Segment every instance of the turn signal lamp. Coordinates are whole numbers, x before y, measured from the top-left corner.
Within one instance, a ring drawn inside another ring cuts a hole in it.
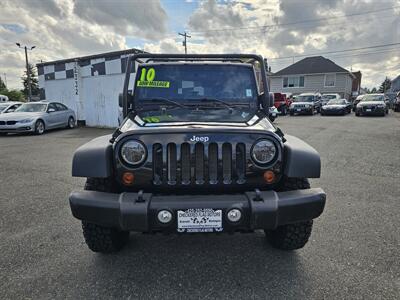
[[[273,172],[274,171],[268,170],[264,172],[263,177],[266,183],[270,184],[274,182],[275,180],[275,173]]]
[[[135,177],[133,173],[131,172],[124,172],[122,177],[122,181],[124,185],[132,185],[134,183]]]

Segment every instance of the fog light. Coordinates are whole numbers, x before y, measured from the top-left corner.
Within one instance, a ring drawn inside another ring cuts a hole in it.
[[[164,224],[169,223],[172,219],[172,213],[170,211],[166,210],[162,210],[158,213],[157,217],[159,221],[160,222]]]
[[[269,183],[269,184],[274,182],[275,180],[275,173],[273,171],[269,170],[268,170],[266,171],[265,171],[263,175],[265,182]]]
[[[122,178],[123,184],[128,185],[132,185],[134,181],[135,178],[133,173],[129,172],[124,172]]]
[[[228,211],[227,216],[228,220],[232,222],[238,222],[241,218],[241,211],[238,209],[232,209]]]

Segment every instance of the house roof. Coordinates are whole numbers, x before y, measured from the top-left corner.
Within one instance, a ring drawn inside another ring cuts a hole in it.
[[[332,61],[322,56],[316,56],[312,57],[308,57],[301,60],[275,73],[273,76],[292,75],[301,74],[336,73],[350,73],[349,71],[343,68],[336,64]]]
[[[42,66],[59,64],[64,63],[94,59],[99,58],[107,58],[118,57],[121,55],[135,54],[140,53],[144,53],[144,51],[138,49],[132,48],[130,49],[122,50],[98,54],[79,57],[77,57],[65,59],[53,61],[45,62],[38,63],[37,66]]]

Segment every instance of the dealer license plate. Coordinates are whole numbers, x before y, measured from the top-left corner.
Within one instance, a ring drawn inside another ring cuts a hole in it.
[[[371,109],[366,109],[367,112],[371,112]]]
[[[220,232],[223,230],[222,225],[222,210],[204,209],[190,209],[183,211],[177,211],[177,232],[185,232],[189,233],[194,232]]]

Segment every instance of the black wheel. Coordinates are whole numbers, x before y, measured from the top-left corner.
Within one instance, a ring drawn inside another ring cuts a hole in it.
[[[309,221],[303,222],[281,226],[279,226],[276,230],[268,231],[266,233],[266,237],[270,244],[274,247],[278,249],[285,250],[294,250],[298,249],[303,248],[308,241],[312,231],[313,220]]]
[[[283,106],[281,109],[281,115],[285,116],[286,114],[287,116],[287,110],[286,106]]]
[[[82,226],[84,238],[86,243],[90,250],[95,251],[93,252],[110,253],[115,252],[123,248],[127,243],[129,239],[129,231],[123,231],[113,228],[106,227],[85,221],[82,221]],[[97,178],[88,178],[85,185],[85,190],[91,190],[105,192],[114,192],[114,186],[111,180],[107,179]]]
[[[36,120],[35,127],[35,131],[34,131],[36,135],[42,135],[44,133],[45,129],[45,125],[43,121],[42,120],[38,120],[37,122]]]
[[[289,112],[290,116],[294,116],[294,112],[292,111]]]
[[[72,117],[69,117],[67,126],[70,130],[71,129],[75,128],[75,119],[71,116]]]
[[[360,113],[357,111],[355,111],[355,115],[358,116],[360,116]]]
[[[108,228],[88,222],[82,220],[82,226],[84,238],[86,243],[90,250],[95,251],[93,252],[110,253],[115,252],[123,248],[124,245],[128,242],[129,238],[129,232],[121,231],[112,228]]]
[[[283,225],[274,230],[265,230],[266,238],[270,244],[274,247],[278,249],[285,250],[294,250],[299,249],[305,246],[308,241],[312,231],[313,220],[306,221],[292,224]],[[279,191],[289,191],[301,189],[309,189],[310,185],[307,178],[284,178],[279,185],[276,190]]]
[[[275,117],[269,116],[269,120],[272,122],[276,121],[275,120]]]
[[[7,132],[0,132],[0,136],[6,136],[7,134]]]

